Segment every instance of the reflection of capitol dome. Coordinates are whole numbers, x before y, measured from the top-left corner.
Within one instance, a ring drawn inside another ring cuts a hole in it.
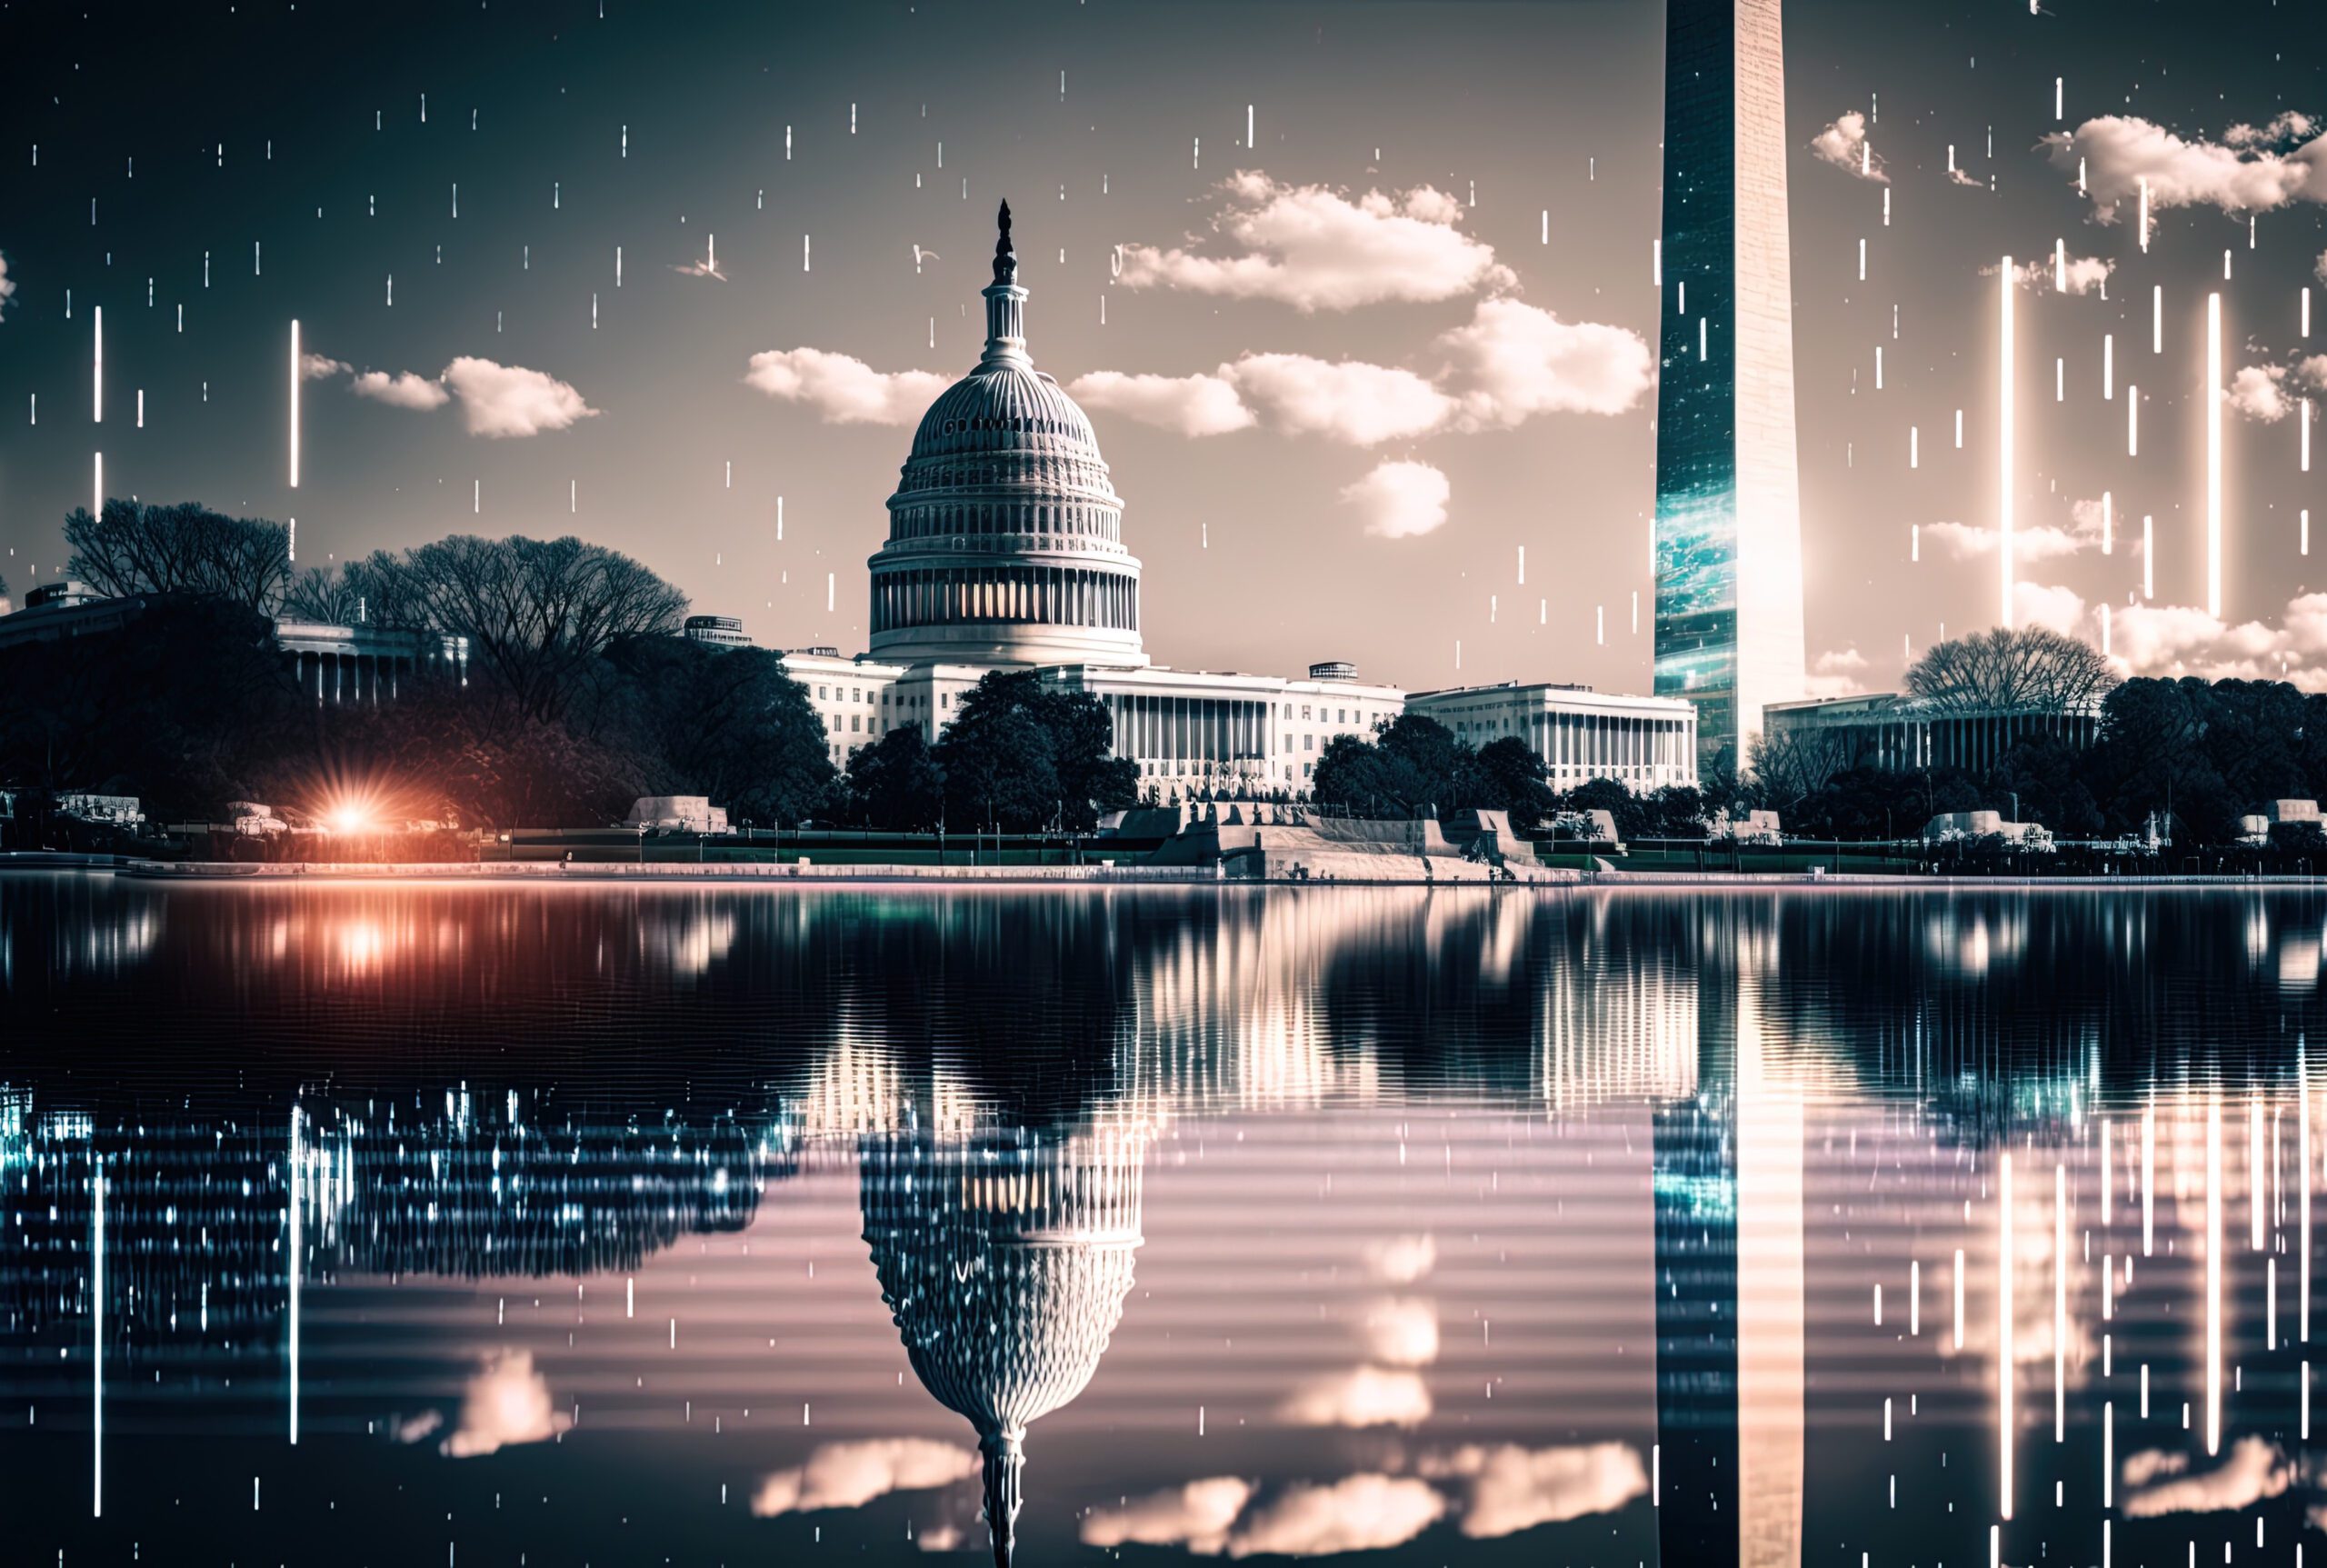
[[[989,339],[978,365],[934,402],[918,428],[896,492],[890,499],[890,539],[872,559],[872,655],[888,661],[1144,664],[1138,618],[1140,564],[1121,543],[1122,509],[1086,415],[1050,376],[1034,369],[1024,345],[1026,291],[1017,284],[1008,206],[1004,203],[986,305]]]
[[[1139,1243],[1144,1133],[1116,1129],[1059,1139],[1022,1132],[1013,1139],[941,1144],[916,1134],[869,1139],[863,1147],[861,1173],[864,1233],[888,1303],[917,1377],[941,1403],[968,1419],[980,1434],[987,1517],[997,1564],[1008,1564],[1022,1494],[1023,1442],[1029,1423],[1074,1400],[1093,1376],[1121,1314]]]

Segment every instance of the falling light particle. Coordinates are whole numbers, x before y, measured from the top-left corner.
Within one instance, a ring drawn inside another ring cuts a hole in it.
[[[2207,351],[2207,614],[2218,619],[2222,613],[2222,435],[2223,406],[2221,295],[2209,295]]]
[[[2003,256],[2001,272],[1999,434],[2000,438],[1999,494],[2000,625],[2009,629],[2014,624],[2013,584],[2015,562],[2014,472],[2014,274],[2012,257]],[[2005,1517],[2010,1518],[2009,1462],[2007,1458]]]

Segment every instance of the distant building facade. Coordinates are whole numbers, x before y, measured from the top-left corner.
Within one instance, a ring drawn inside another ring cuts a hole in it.
[[[1685,699],[1599,694],[1588,686],[1508,683],[1414,694],[1406,700],[1406,711],[1433,718],[1475,748],[1509,735],[1523,739],[1544,760],[1552,787],[1564,791],[1593,779],[1613,779],[1642,794],[1669,786],[1693,786],[1697,780],[1698,709]]]
[[[744,631],[740,617],[711,614],[690,615],[684,621],[682,635],[687,641],[723,650],[753,646],[753,641]]]
[[[313,693],[318,704],[353,702],[376,703],[397,698],[405,684],[422,676],[466,684],[469,649],[468,638],[421,630],[382,626],[365,623],[344,624],[281,620],[275,623],[276,642],[303,691]]]
[[[1897,770],[1951,768],[1977,773],[1992,768],[2015,746],[2030,740],[2052,741],[2081,751],[2099,740],[2103,721],[2100,706],[1970,709],[1939,706],[1907,694],[1886,693],[1773,704],[1765,711],[1764,724],[1771,736],[1814,746],[1829,774],[1856,767]]]

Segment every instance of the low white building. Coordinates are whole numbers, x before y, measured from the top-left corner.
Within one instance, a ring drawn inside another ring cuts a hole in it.
[[[1545,760],[1551,787],[1563,791],[1596,778],[1614,779],[1640,794],[1663,787],[1696,785],[1697,708],[1686,699],[1601,694],[1587,685],[1508,683],[1417,693],[1406,699],[1404,710],[1435,719],[1475,749],[1509,735],[1523,740]]]

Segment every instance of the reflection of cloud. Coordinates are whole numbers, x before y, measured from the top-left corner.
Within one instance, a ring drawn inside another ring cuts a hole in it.
[[[398,1443],[410,1444],[421,1442],[440,1429],[444,1420],[441,1411],[430,1410],[399,1422],[394,1429],[394,1439]]]
[[[1442,1479],[1463,1479],[1468,1493],[1459,1518],[1462,1533],[1473,1538],[1499,1537],[1538,1526],[1615,1510],[1647,1492],[1648,1479],[1637,1452],[1623,1443],[1610,1442],[1589,1445],[1558,1446],[1531,1451],[1515,1444],[1466,1445],[1447,1454],[1426,1457],[1416,1465],[1422,1475]]]
[[[1238,298],[1273,299],[1304,311],[1347,309],[1384,301],[1437,301],[1483,288],[1509,287],[1516,279],[1508,268],[1496,262],[1492,246],[1458,230],[1463,206],[1453,197],[1423,185],[1396,195],[1371,191],[1354,199],[1323,185],[1287,185],[1256,170],[1238,172],[1218,186],[1226,208],[1213,220],[1215,231],[1243,253],[1221,257],[1139,245],[1123,246],[1122,283],[1132,289],[1157,286]]]
[[[2189,1473],[2185,1456],[2152,1450],[2135,1453],[2124,1462],[2122,1474],[2129,1492],[2122,1506],[2128,1517],[2152,1517],[2175,1513],[2200,1513],[2243,1509],[2262,1499],[2282,1494],[2293,1480],[2293,1468],[2274,1443],[2252,1435],[2235,1442],[2228,1457],[2217,1468],[2200,1473]]]
[[[1424,1298],[1383,1298],[1369,1304],[1360,1328],[1370,1359],[1393,1366],[1419,1367],[1433,1362],[1439,1353],[1440,1335],[1434,1303]]]
[[[1429,1233],[1386,1238],[1367,1243],[1363,1260],[1373,1278],[1392,1284],[1409,1284],[1431,1273],[1435,1263],[1434,1241]]]
[[[1447,1503],[1428,1483],[1414,1479],[1361,1473],[1329,1485],[1299,1484],[1253,1511],[1225,1542],[1228,1553],[1237,1558],[1258,1553],[1323,1554],[1389,1548],[1413,1539],[1443,1515]]]
[[[977,1452],[964,1446],[923,1439],[892,1439],[830,1443],[817,1447],[804,1465],[774,1472],[763,1479],[750,1503],[754,1515],[764,1517],[789,1513],[860,1506],[891,1492],[924,1490],[947,1485],[977,1473],[980,1463]]]
[[[546,1441],[561,1434],[571,1426],[571,1415],[554,1408],[545,1378],[535,1370],[530,1351],[508,1351],[494,1356],[466,1384],[455,1430],[440,1444],[440,1453],[460,1459],[490,1454],[505,1446]]]
[[[964,1549],[965,1543],[964,1532],[959,1527],[949,1524],[938,1524],[919,1531],[916,1535],[916,1543],[920,1550],[928,1553],[949,1553]]]
[[[1112,1507],[1094,1507],[1084,1516],[1080,1532],[1083,1543],[1105,1549],[1129,1543],[1154,1545],[1185,1544],[1192,1553],[1215,1554],[1225,1546],[1229,1531],[1253,1493],[1253,1485],[1237,1477],[1215,1477],[1196,1481]]]
[[[1429,1416],[1433,1406],[1428,1389],[1416,1373],[1362,1365],[1347,1371],[1322,1374],[1299,1383],[1277,1410],[1279,1419],[1297,1426],[1362,1428],[1379,1425],[1414,1426]]]

